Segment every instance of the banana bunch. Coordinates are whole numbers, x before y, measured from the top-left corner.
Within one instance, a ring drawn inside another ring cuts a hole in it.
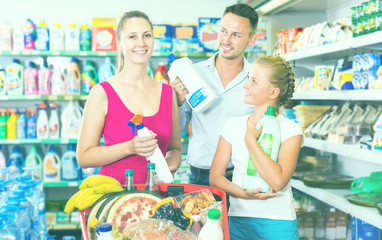
[[[85,179],[79,187],[80,190],[71,197],[66,204],[64,212],[68,214],[76,208],[81,211],[82,211],[90,207],[100,198],[106,194],[114,192],[120,192],[124,190],[119,181],[111,177],[103,175],[94,175]]]

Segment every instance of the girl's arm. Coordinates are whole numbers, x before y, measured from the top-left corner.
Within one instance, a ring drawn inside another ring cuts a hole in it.
[[[108,102],[106,94],[104,90],[100,85],[96,85],[92,89],[85,105],[84,112],[77,145],[77,159],[80,166],[84,168],[91,167],[99,167],[107,165],[131,155],[136,154],[146,157],[152,155],[157,145],[154,136],[144,137],[136,137],[129,141],[109,146],[99,146],[100,139],[103,131]]]
[[[180,128],[177,103],[175,93],[173,90],[172,111],[172,136],[168,149],[166,156],[166,160],[169,166],[170,171],[174,174],[177,170],[179,167],[181,163],[181,145]]]
[[[218,145],[211,167],[209,178],[211,186],[214,186],[220,188],[228,194],[235,197],[246,199],[265,199],[276,196],[278,194],[271,191],[267,193],[259,193],[261,189],[246,190],[228,180],[225,176],[225,172],[231,156],[232,147],[230,143],[221,136],[220,137]]]
[[[282,190],[291,178],[296,166],[302,139],[302,135],[297,135],[289,138],[282,143],[279,150],[278,159],[278,163],[275,162],[262,150],[257,141],[257,137],[258,137],[261,131],[256,129],[256,124],[248,121],[248,127],[245,139],[246,145],[248,149],[255,166],[259,174],[270,186],[274,191],[278,191]]]

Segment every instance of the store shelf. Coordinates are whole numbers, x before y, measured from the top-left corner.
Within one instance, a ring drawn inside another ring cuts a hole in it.
[[[328,91],[302,91],[294,93],[293,100],[332,100],[353,101],[382,101],[382,90],[378,89],[371,89],[373,90],[367,89],[369,90],[358,90]]]
[[[48,229],[51,230],[65,230],[80,229],[80,225],[79,223],[77,224],[54,224],[48,225]]]
[[[104,57],[108,56],[110,57],[114,57],[118,55],[118,51],[60,51],[46,51],[28,50],[12,51],[0,51],[0,56],[60,56],[89,57]],[[189,52],[177,53],[175,51],[174,55],[178,57],[209,57],[213,55],[213,52],[201,52],[187,53]],[[169,52],[153,52],[152,56],[157,57],[167,57],[169,54]]]
[[[350,189],[326,189],[314,188],[306,186],[302,181],[293,179],[291,181],[292,187],[301,191],[340,210],[346,213],[356,217],[377,227],[382,229],[382,217],[379,213],[377,209],[372,207],[364,207],[349,203],[344,196],[352,193]]]
[[[353,38],[345,41],[337,42],[305,50],[300,50],[300,51],[282,55],[285,59],[289,61],[300,60],[309,58],[322,56],[325,55],[325,57],[330,58],[330,56],[344,54],[348,55],[349,51],[361,48],[381,48],[381,46],[377,47],[377,45],[382,45],[382,31],[375,32],[365,35],[358,37]]]
[[[68,181],[52,182],[44,182],[43,185],[45,187],[76,187],[80,186],[80,185],[82,182],[82,180],[78,181]]]
[[[372,163],[377,164],[382,166],[382,160],[381,162],[382,154],[380,153],[373,152],[365,149],[361,149],[356,146],[352,145],[337,144],[322,140],[304,137],[304,146],[307,147],[316,149],[321,150],[332,153],[357,159],[358,160]]]
[[[31,144],[75,144],[77,143],[77,139],[0,139],[0,144],[7,145]],[[102,138],[100,142],[100,144],[104,144],[104,139]]]
[[[82,100],[87,100],[88,96],[88,95],[41,95],[7,95],[5,96],[0,96],[0,101],[16,101],[35,100],[40,100],[59,101],[63,101]]]

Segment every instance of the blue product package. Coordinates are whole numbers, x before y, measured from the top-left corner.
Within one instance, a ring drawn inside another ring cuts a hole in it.
[[[153,24],[154,45],[154,51],[157,52],[171,52],[172,50],[172,25],[168,24]]]
[[[361,89],[362,75],[362,73],[357,71],[353,73],[352,84],[355,87],[353,88],[357,90]],[[344,88],[344,86],[342,86],[342,90],[348,89],[349,88]]]
[[[198,34],[199,44],[203,51],[206,52],[216,52],[218,49],[218,35],[220,28],[221,18],[216,18],[200,17],[198,23]]]
[[[173,45],[173,52],[198,52],[199,50],[199,45],[197,35],[197,26],[195,25],[175,25],[172,27]]]
[[[363,68],[363,60],[362,55],[355,55],[353,58],[353,62],[352,66],[353,68],[353,72],[358,72],[362,70]]]
[[[373,240],[380,239],[380,229],[370,224],[365,222],[360,219],[357,219],[357,221],[356,226],[357,224],[356,231],[356,239],[369,240]]]
[[[381,58],[380,54],[376,53],[370,53],[362,55],[362,69],[365,71],[377,72],[379,67],[381,64],[380,58]]]

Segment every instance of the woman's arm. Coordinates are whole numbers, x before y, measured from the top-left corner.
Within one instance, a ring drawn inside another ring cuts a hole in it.
[[[173,92],[172,109],[172,136],[168,149],[166,156],[166,160],[169,166],[170,171],[174,174],[177,170],[179,167],[181,163],[181,146],[180,127],[178,113],[177,102],[174,90]]]
[[[302,135],[297,135],[289,138],[282,143],[279,150],[278,159],[277,163],[275,162],[262,150],[257,141],[257,137],[258,137],[261,131],[256,129],[256,124],[248,120],[248,128],[247,133],[245,139],[246,145],[248,149],[255,166],[259,174],[270,186],[273,190],[278,191],[282,190],[291,178],[296,166],[302,139]]]
[[[277,194],[272,192],[264,193],[259,193],[261,189],[246,190],[239,186],[229,181],[225,176],[225,172],[229,161],[231,156],[232,147],[230,143],[221,136],[220,137],[218,145],[211,167],[210,174],[209,178],[211,186],[214,186],[220,188],[228,194],[239,198],[248,199],[266,199],[272,197],[277,196]]]
[[[77,147],[77,159],[80,166],[84,168],[91,167],[99,167],[107,165],[134,154],[138,154],[142,156],[148,156],[152,155],[157,145],[154,136],[144,137],[136,137],[129,141],[109,146],[99,146],[100,139],[103,131],[107,109],[107,97],[105,91],[100,85],[96,85],[92,89],[85,105],[83,117],[78,140]]]

